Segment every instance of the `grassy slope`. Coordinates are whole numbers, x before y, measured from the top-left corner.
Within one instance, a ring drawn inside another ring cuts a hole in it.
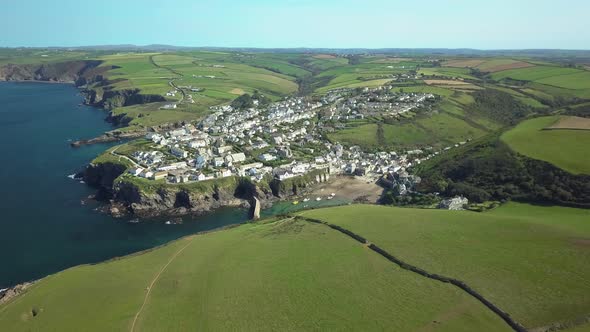
[[[267,67],[274,70],[282,70],[293,75],[305,75],[306,71],[277,60],[268,55],[261,54],[253,65],[248,65],[234,54],[206,52],[170,54],[150,53],[129,53],[113,54],[100,57],[104,62],[103,66],[116,66],[116,69],[109,70],[106,75],[113,82],[111,86],[114,90],[131,89],[139,89],[141,93],[163,95],[172,89],[168,81],[175,79],[176,84],[182,86],[191,85],[205,90],[198,92],[188,92],[193,96],[194,104],[181,104],[177,110],[160,110],[161,103],[138,105],[115,109],[114,114],[124,113],[134,120],[129,125],[136,126],[150,126],[183,120],[198,120],[210,106],[226,103],[243,93],[251,93],[258,90],[274,99],[294,93],[298,88],[294,77],[268,70],[260,67]],[[173,97],[167,97],[170,101],[180,100],[180,93]],[[198,76],[215,76],[215,79]]]
[[[590,212],[586,210],[554,207],[537,207],[512,203],[488,213],[456,212],[433,210],[421,210],[359,205],[302,212],[305,216],[320,219],[344,226],[410,263],[435,273],[439,273],[463,280],[528,327],[544,326],[558,321],[571,320],[587,315],[590,311],[590,284],[586,282],[590,276],[590,248],[587,244],[590,234]]]
[[[501,136],[501,139],[517,152],[532,158],[546,161],[575,174],[590,174],[590,131],[574,130],[541,130],[557,121],[559,117],[555,116],[531,119],[523,122]]]
[[[482,305],[454,287],[427,279],[401,269],[352,240],[321,225],[290,221],[280,221],[268,224],[248,224],[229,230],[189,237],[148,253],[97,265],[76,267],[49,277],[37,283],[23,296],[0,308],[0,326],[7,331],[35,330],[39,329],[67,331],[108,331],[128,330],[137,311],[143,302],[147,286],[166,263],[171,262],[155,284],[137,322],[136,330],[149,331],[178,330],[372,330],[500,331],[508,330],[507,326]],[[180,249],[186,247],[174,260],[170,260]],[[30,313],[34,307],[38,314],[34,318]]]

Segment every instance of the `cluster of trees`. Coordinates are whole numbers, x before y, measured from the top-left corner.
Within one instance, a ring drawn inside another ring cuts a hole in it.
[[[419,190],[425,192],[439,192],[449,196],[462,195],[475,202],[482,202],[492,200],[515,200],[528,202],[557,204],[586,207],[590,207],[590,175],[574,175],[543,161],[535,160],[518,154],[514,152],[500,140],[498,135],[493,135],[471,144],[460,151],[460,155],[443,155],[430,161],[417,172],[424,179],[419,186]]]
[[[246,94],[241,95],[232,101],[231,106],[235,109],[245,109],[250,108],[254,106],[254,101],[256,100],[258,101],[258,105],[263,106],[270,104],[271,100],[266,96],[262,94],[257,90],[255,90],[252,95]]]
[[[387,190],[383,195],[381,199],[381,203],[383,204],[399,206],[431,206],[439,203],[441,199],[439,196],[429,193],[430,194],[412,193],[407,195],[401,196],[396,195],[392,190]]]
[[[508,125],[516,124],[519,120],[525,117],[532,112],[532,108],[521,103],[511,95],[505,92],[492,89],[477,90],[472,95],[474,98],[475,102],[468,107],[468,112],[487,117],[497,122]]]

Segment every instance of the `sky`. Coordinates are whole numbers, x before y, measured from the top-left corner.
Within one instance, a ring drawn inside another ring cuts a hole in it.
[[[465,48],[488,49],[590,49],[590,0],[484,0],[424,0],[420,1],[376,0],[355,1],[351,0],[157,0],[106,0],[96,1],[64,0],[0,0],[0,47],[14,47],[75,46],[133,44],[137,45],[160,44],[183,46],[285,48],[300,47],[323,48]]]

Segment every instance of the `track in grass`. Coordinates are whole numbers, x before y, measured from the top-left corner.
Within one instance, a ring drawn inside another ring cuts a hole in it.
[[[181,253],[193,242],[194,238],[192,238],[187,244],[174,253],[168,261],[156,275],[155,275],[147,289],[147,291],[142,304],[138,311],[135,315],[131,326],[130,331],[134,331],[136,323],[144,308],[148,300],[152,290],[161,275],[180,253]]]

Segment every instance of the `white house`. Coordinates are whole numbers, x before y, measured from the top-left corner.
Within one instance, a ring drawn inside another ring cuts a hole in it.
[[[238,162],[242,162],[246,160],[246,157],[244,153],[240,152],[241,153],[237,153],[231,154],[232,161],[235,163]]]
[[[224,162],[224,159],[221,157],[217,157],[213,159],[213,163],[214,167],[219,167],[223,166]]]
[[[277,158],[276,156],[266,153],[264,154],[262,154],[258,157],[261,161],[266,162],[276,160]]]

